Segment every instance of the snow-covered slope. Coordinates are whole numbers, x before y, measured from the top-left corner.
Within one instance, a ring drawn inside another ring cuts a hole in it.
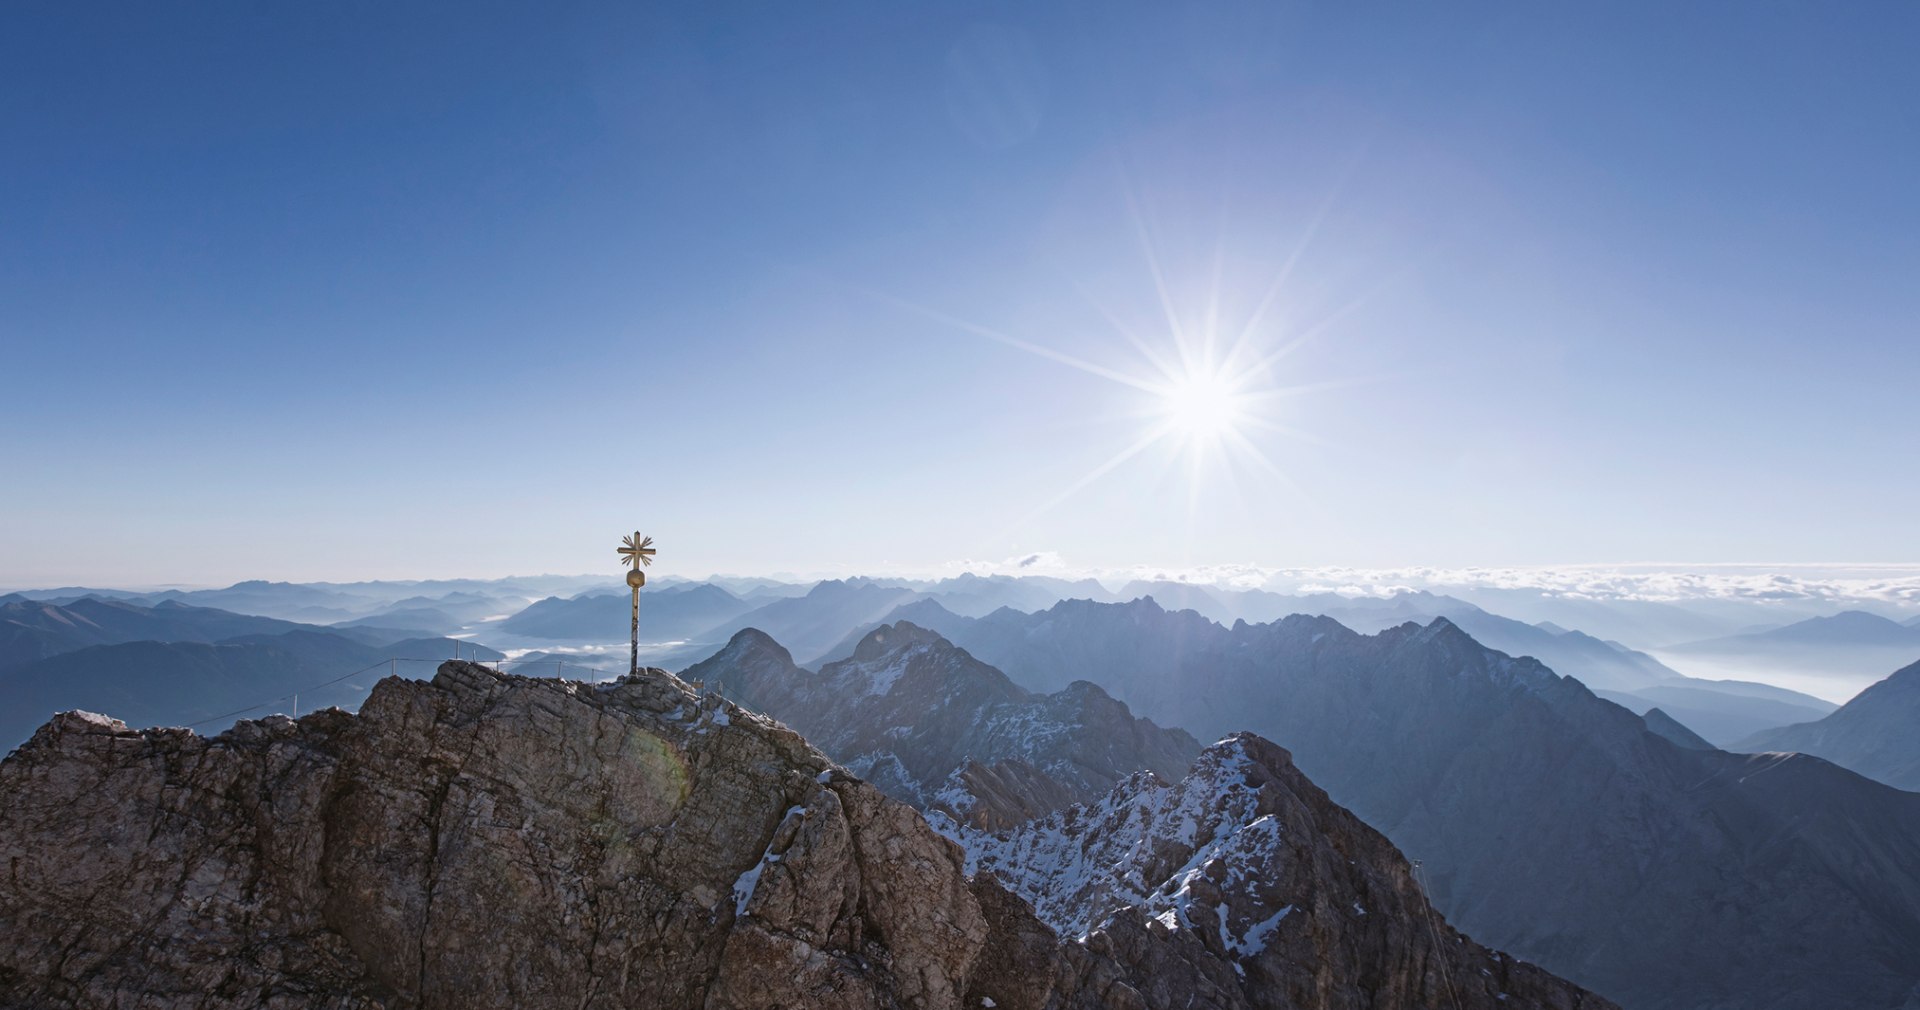
[[[935,816],[933,822],[967,848],[969,872],[990,874],[1032,907],[1056,932],[1099,949],[1143,932],[1168,950],[1199,949],[1231,966],[1240,986],[1273,1006],[1316,1006],[1339,1002],[1337,978],[1349,964],[1374,963],[1386,990],[1376,1006],[1535,1005],[1547,973],[1479,945],[1454,931],[1426,902],[1410,865],[1386,839],[1333,802],[1294,767],[1286,750],[1252,734],[1238,734],[1207,748],[1177,784],[1146,771],[1130,777],[1103,798],[997,834],[964,827]],[[1565,1006],[1600,1005],[1581,993]]]

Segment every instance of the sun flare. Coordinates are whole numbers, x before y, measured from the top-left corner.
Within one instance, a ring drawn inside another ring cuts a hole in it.
[[[1166,422],[1174,431],[1195,440],[1214,440],[1237,432],[1242,418],[1242,396],[1233,380],[1217,371],[1197,369],[1173,382],[1161,394]]]

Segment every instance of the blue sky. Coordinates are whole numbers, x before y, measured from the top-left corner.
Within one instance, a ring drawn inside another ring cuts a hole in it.
[[[703,5],[675,12],[586,5],[11,5],[0,17],[0,468],[0,584],[215,582],[237,579],[468,576],[607,568],[619,532],[645,528],[676,571],[884,570],[1051,551],[1086,565],[1538,565],[1584,562],[1912,562],[1920,311],[1920,9],[1904,4],[1528,5]],[[1157,423],[1160,397],[1059,361],[1151,378],[1148,355],[1232,343],[1271,289],[1242,360],[1293,350],[1241,378],[1261,399],[1224,444],[1165,437],[1104,470]]]

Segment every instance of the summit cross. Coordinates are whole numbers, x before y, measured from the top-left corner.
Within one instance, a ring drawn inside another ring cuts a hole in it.
[[[632,596],[630,651],[630,676],[638,674],[638,616],[640,589],[645,583],[644,567],[650,566],[656,553],[651,537],[646,537],[636,530],[631,536],[622,537],[622,545],[617,552],[630,568],[626,576],[626,581],[631,590]]]

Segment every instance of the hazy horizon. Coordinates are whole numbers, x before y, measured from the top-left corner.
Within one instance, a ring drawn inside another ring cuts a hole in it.
[[[933,580],[961,576],[1028,576],[1097,581],[1111,590],[1135,581],[1162,581],[1294,593],[1332,592],[1358,596],[1384,596],[1401,591],[1443,591],[1447,588],[1525,590],[1579,598],[1656,601],[1721,599],[1754,602],[1871,602],[1920,611],[1920,564],[1868,563],[1589,564],[1447,568],[1416,566],[1374,569],[1343,566],[1292,567],[1237,565],[1180,569],[1149,566],[1121,568],[1078,565],[1053,554],[1037,554],[995,562],[963,561],[918,568],[787,571],[688,571],[664,564],[652,570],[654,584],[715,579],[762,579],[792,583],[851,578]],[[605,579],[612,585],[621,583],[620,567],[610,564],[601,570],[553,570],[471,575],[456,574],[366,578],[300,578],[259,573],[224,580],[133,583],[101,579],[22,581],[0,577],[0,593],[68,588],[106,589],[133,592],[216,589],[253,581],[324,585],[490,582],[520,578]]]

